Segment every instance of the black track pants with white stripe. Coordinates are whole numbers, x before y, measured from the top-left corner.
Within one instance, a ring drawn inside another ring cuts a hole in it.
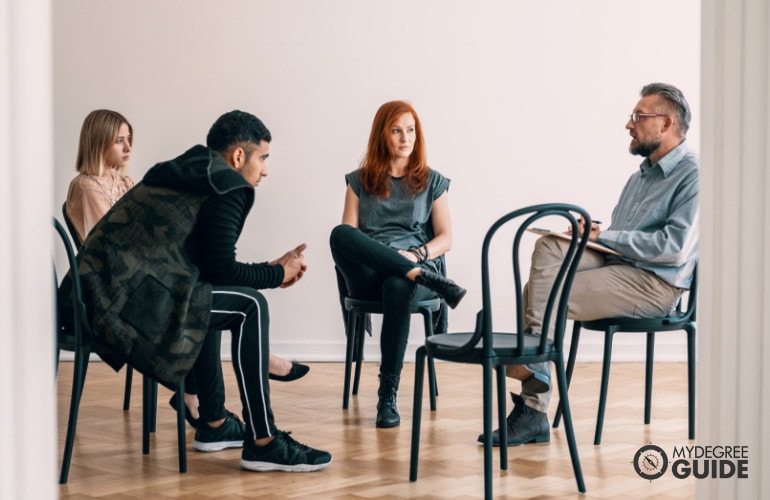
[[[209,326],[210,333],[220,330],[230,330],[232,334],[232,360],[243,406],[243,418],[252,439],[257,439],[272,436],[276,431],[269,395],[269,316],[267,300],[258,290],[246,287],[227,287],[215,286],[212,292],[212,308]],[[199,378],[203,374],[195,373]]]

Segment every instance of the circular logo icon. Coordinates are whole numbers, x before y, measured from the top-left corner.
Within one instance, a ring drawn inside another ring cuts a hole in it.
[[[650,444],[641,447],[636,453],[633,460],[633,465],[635,470],[639,476],[650,481],[658,478],[664,474],[668,466],[668,458],[663,449],[658,446]]]

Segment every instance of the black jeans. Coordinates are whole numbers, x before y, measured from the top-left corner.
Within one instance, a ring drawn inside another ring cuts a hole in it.
[[[203,421],[212,421],[225,417],[224,402],[225,398],[220,357],[221,343],[220,330],[230,330],[232,334],[232,359],[243,407],[243,417],[251,440],[272,436],[276,431],[269,396],[269,314],[267,301],[259,291],[246,287],[215,287],[212,292],[212,308],[208,332],[200,354],[193,369],[200,402],[200,416]]]
[[[400,375],[403,365],[405,351],[408,339],[410,323],[409,303],[436,297],[431,291],[406,278],[406,274],[418,265],[402,256],[395,250],[371,238],[352,226],[342,224],[333,229],[330,236],[330,244],[333,260],[343,276],[348,295],[357,299],[383,301],[383,317],[380,344],[382,358],[380,372],[384,374]]]

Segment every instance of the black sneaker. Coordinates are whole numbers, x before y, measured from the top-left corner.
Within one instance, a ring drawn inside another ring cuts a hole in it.
[[[507,418],[507,446],[517,446],[530,443],[541,443],[550,441],[550,428],[547,416],[545,412],[541,412],[525,405],[522,397],[516,394],[511,393],[512,398],[514,403],[514,407]],[[500,446],[500,442],[499,429],[492,432],[492,442],[493,446]],[[477,440],[480,444],[484,444],[484,435],[480,434]]]
[[[208,452],[220,451],[229,448],[239,448],[243,447],[245,428],[245,424],[239,420],[237,416],[228,411],[225,421],[219,427],[212,427],[206,423],[201,423],[200,427],[196,430],[193,444],[193,448],[197,451]]]
[[[332,457],[328,452],[311,448],[296,441],[290,437],[289,432],[278,431],[274,440],[264,446],[258,446],[250,439],[246,440],[242,454],[240,465],[242,469],[258,471],[310,472],[325,469],[332,461]]]

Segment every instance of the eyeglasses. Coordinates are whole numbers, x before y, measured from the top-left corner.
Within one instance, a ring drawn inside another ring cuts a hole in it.
[[[650,113],[634,112],[628,116],[630,120],[633,124],[637,124],[640,118],[653,117],[665,117],[669,116],[665,114]]]

